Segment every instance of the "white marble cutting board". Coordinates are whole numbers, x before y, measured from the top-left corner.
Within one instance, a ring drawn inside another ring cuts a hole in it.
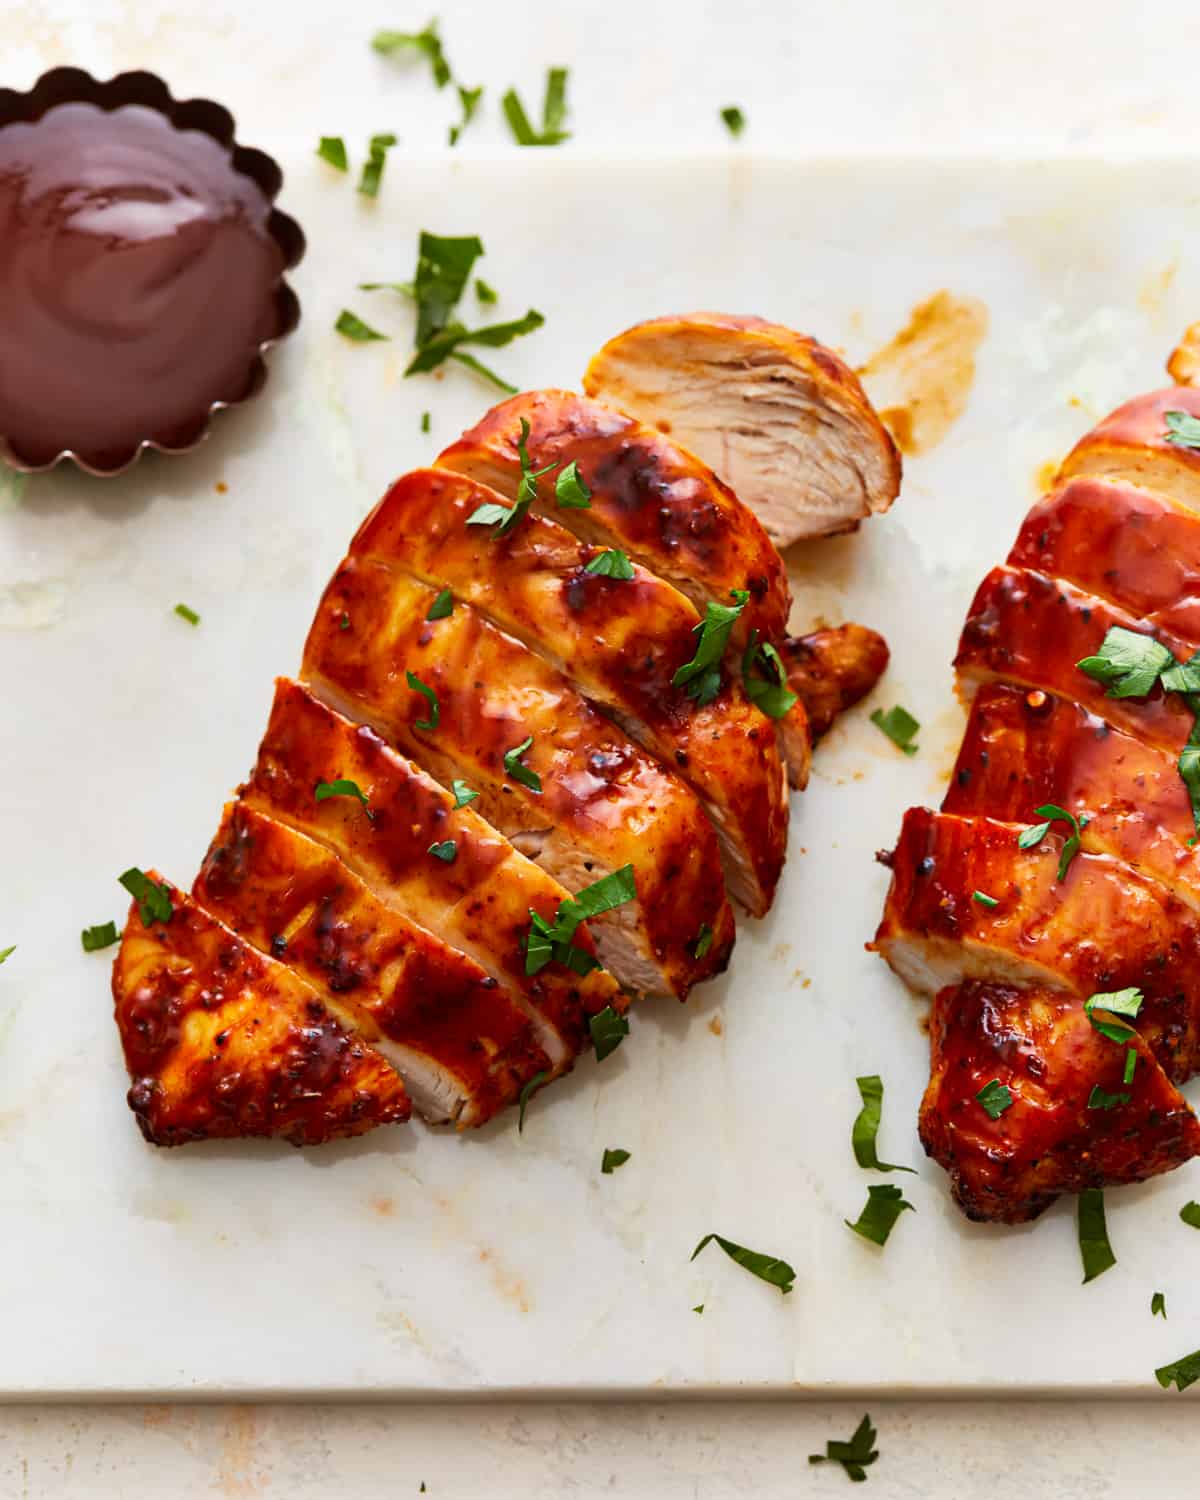
[[[6,850],[0,945],[18,944],[0,978],[0,1395],[569,1392],[1147,1391],[1154,1367],[1200,1345],[1199,1239],[1176,1218],[1200,1168],[1108,1196],[1117,1269],[1084,1289],[1068,1206],[1017,1232],[966,1225],[916,1141],[915,1116],[927,1064],[917,1005],[862,944],[872,933],[887,879],[873,859],[911,802],[939,800],[961,726],[947,663],[974,583],[1004,553],[1035,490],[1034,472],[1115,402],[1165,381],[1161,361],[1200,305],[1194,163],[976,160],[603,160],[550,151],[391,161],[374,205],[314,158],[308,133],[257,137],[289,172],[282,204],[306,225],[310,252],[294,277],[305,315],[254,408],[224,415],[204,450],[102,483],[64,472],[5,489],[0,504],[0,819]],[[983,299],[992,317],[968,411],[936,452],[910,462],[900,502],[856,536],[795,550],[796,624],[853,617],[886,632],[894,663],[875,700],[849,716],[818,752],[811,788],[793,804],[792,858],[772,917],[743,927],[731,971],[685,1008],[643,1007],[624,1048],[536,1099],[520,1136],[511,1117],[466,1137],[409,1126],[308,1153],[267,1145],[147,1148],[127,1110],[104,955],[80,953],[78,929],[124,912],[116,874],[135,862],[189,882],[229,792],[251,764],[277,673],[293,671],[316,598],[359,520],[390,478],[430,457],[489,404],[492,393],[466,371],[403,381],[412,315],[399,301],[355,292],[357,281],[408,278],[418,229],[482,235],[502,317],[540,307],[545,329],[494,357],[521,384],[573,384],[603,338],[643,316],[695,306],[766,313],[865,359],[938,287]],[[904,1186],[913,1204],[882,1253],[846,1231],[871,1182],[849,1152],[857,1074],[874,1071],[887,1085],[881,1153],[921,1168]],[[710,1229],[790,1260],[798,1281],[786,1299],[710,1249],[690,1265],[692,1247]],[[905,760],[866,719],[873,702],[902,702],[922,720],[921,754]],[[331,330],[342,305],[394,335],[393,344],[351,345]],[[612,1177],[599,1174],[602,1149],[621,1146],[633,1159]],[[1171,1322],[1149,1318],[1151,1291],[1166,1292]],[[181,599],[203,615],[195,630],[171,614]]]

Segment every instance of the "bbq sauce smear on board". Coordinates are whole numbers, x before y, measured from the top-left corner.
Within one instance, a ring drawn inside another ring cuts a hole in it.
[[[204,428],[212,401],[237,401],[250,391],[258,346],[282,331],[277,289],[283,270],[282,253],[269,231],[270,203],[254,180],[235,171],[229,151],[200,130],[179,130],[159,111],[133,104],[109,112],[87,103],[64,103],[32,123],[16,122],[0,128],[0,431],[21,461],[42,465],[67,448],[95,467],[118,467],[148,438],[170,447],[187,446]]]

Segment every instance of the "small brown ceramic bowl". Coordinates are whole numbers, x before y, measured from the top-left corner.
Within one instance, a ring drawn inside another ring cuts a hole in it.
[[[43,75],[28,93],[0,90],[0,420],[0,461],[22,472],[42,472],[67,458],[91,475],[110,476],[128,468],[147,447],[173,455],[191,450],[208,435],[213,412],[254,398],[267,379],[266,352],[299,323],[300,305],[284,276],[302,257],[306,243],[297,223],[274,207],[283,173],[269,155],[236,144],[234,118],[208,99],[175,100],[161,78],[134,71],[101,83],[79,69],[58,68]]]

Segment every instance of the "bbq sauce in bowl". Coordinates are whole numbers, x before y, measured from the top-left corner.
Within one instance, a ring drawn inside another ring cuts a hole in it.
[[[279,171],[260,153],[242,151],[201,128],[180,128],[163,110],[136,102],[106,109],[95,102],[67,99],[34,118],[0,124],[0,436],[18,467],[45,467],[68,453],[94,472],[112,472],[133,460],[143,442],[178,451],[203,437],[214,405],[243,401],[263,382],[262,348],[295,325],[297,307],[282,277],[304,243],[294,224],[271,208]],[[267,187],[235,165],[239,153],[267,166]],[[280,223],[293,232],[293,254],[279,240]]]

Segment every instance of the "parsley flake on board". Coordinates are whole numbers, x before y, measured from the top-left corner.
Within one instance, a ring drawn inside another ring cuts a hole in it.
[[[807,1460],[813,1465],[829,1462],[839,1463],[853,1482],[863,1482],[868,1478],[865,1469],[877,1461],[879,1453],[874,1446],[878,1433],[871,1423],[869,1414],[865,1414],[849,1441],[827,1440],[825,1454],[811,1454]]]
[[[607,1006],[589,1018],[589,1028],[597,1062],[602,1062],[619,1047],[630,1031],[630,1024],[627,1017],[620,1015],[611,1006]]]
[[[16,945],[12,945],[0,950],[0,964],[2,964],[10,957],[12,953],[16,951]]]
[[[691,1309],[694,1313],[702,1315],[704,1311],[704,1303],[695,1306]]]
[[[699,636],[693,659],[676,670],[672,678],[672,685],[684,688],[685,695],[703,706],[713,701],[721,689],[721,664],[732,629],[749,599],[749,591],[735,588],[731,593],[734,604],[724,605],[710,601],[706,605],[705,619],[692,629]]]
[[[603,1153],[601,1170],[603,1174],[610,1175],[617,1169],[631,1159],[631,1153],[621,1148],[606,1148]]]
[[[388,150],[397,143],[397,137],[391,133],[381,133],[372,136],[369,141],[367,161],[364,163],[357,189],[360,194],[372,198],[377,197],[381,183]]]
[[[449,617],[452,613],[454,605],[453,594],[449,588],[444,588],[436,596],[425,617],[427,623]]]
[[[1080,849],[1081,830],[1086,827],[1089,820],[1085,814],[1078,819],[1066,809],[1053,804],[1045,804],[1035,809],[1035,815],[1047,820],[1024,829],[1017,839],[1018,847],[1023,850],[1035,847],[1046,837],[1054,821],[1066,821],[1071,825],[1072,833],[1066,837],[1062,847],[1056,879],[1060,882],[1064,879],[1072,861]]]
[[[1200,1229],[1200,1204],[1193,1199],[1183,1206],[1179,1216],[1182,1222],[1195,1229]]]
[[[549,1078],[549,1073],[544,1070],[538,1072],[531,1078],[527,1082],[520,1091],[519,1104],[518,1131],[522,1134],[524,1125],[526,1109],[529,1102],[533,1095]]]
[[[152,880],[136,867],[131,867],[119,877],[119,882],[137,903],[140,917],[144,927],[149,927],[155,922],[165,923],[170,921],[174,910],[169,891],[164,884],[160,884]]]
[[[1117,1263],[1108,1238],[1103,1191],[1097,1188],[1086,1188],[1077,1197],[1077,1235],[1083,1270],[1083,1285],[1094,1280]]]
[[[473,789],[462,779],[454,778],[451,787],[455,797],[454,808],[457,809],[463,807],[479,797],[479,792]]]
[[[1165,1321],[1167,1317],[1165,1297],[1163,1293],[1157,1291],[1152,1294],[1151,1303],[1151,1316],[1161,1316]]]
[[[184,603],[177,603],[174,607],[174,613],[181,618],[194,627],[199,625],[201,618],[199,614]]]
[[[420,730],[431,732],[438,728],[440,721],[440,704],[436,691],[422,681],[411,669],[405,673],[408,687],[424,696],[429,704],[429,719],[418,719],[414,721],[414,727]]]
[[[904,1199],[900,1187],[889,1184],[870,1184],[868,1188],[868,1200],[856,1221],[843,1220],[847,1227],[857,1234],[881,1247],[885,1246],[897,1221],[904,1211],[913,1211],[913,1205]]]
[[[1009,1088],[993,1078],[978,1091],[975,1097],[991,1120],[996,1120],[1013,1105],[1013,1098]]]
[[[118,942],[119,935],[115,922],[110,921],[106,923],[85,928],[81,932],[81,944],[83,951],[88,952],[100,951]]]
[[[431,413],[428,411],[424,411],[421,416],[420,427],[421,432],[425,434],[429,434],[431,427]]]
[[[702,1238],[689,1258],[692,1262],[712,1242],[716,1242],[729,1258],[760,1279],[778,1288],[784,1296],[792,1291],[796,1273],[785,1260],[748,1249],[715,1233],[709,1233]]]
[[[392,30],[379,30],[372,39],[372,49],[385,56],[412,54],[426,59],[430,65],[435,85],[440,89],[451,80],[451,71],[446,59],[436,20],[431,20],[421,32],[404,32]]]
[[[476,344],[491,348],[503,347],[518,337],[534,332],[545,323],[544,315],[530,308],[521,318],[470,330],[456,322],[448,323],[420,345],[405,371],[405,376],[427,372],[437,367],[448,357],[470,367],[508,394],[515,394],[516,388],[472,357],[460,351],[460,344]]]
[[[379,332],[366,323],[349,309],[342,309],[335,323],[335,331],[354,342],[387,341],[389,336]]]
[[[630,581],[635,577],[634,567],[626,554],[618,549],[606,549],[593,558],[586,566],[584,571],[591,574],[608,577],[622,581]]]
[[[1174,445],[1194,449],[1200,449],[1200,420],[1187,413],[1177,410],[1164,412],[1164,418],[1166,429],[1166,440]]]
[[[474,285],[477,299],[482,304],[495,304],[498,300],[498,295],[494,289],[480,277],[476,277]]]
[[[316,154],[327,163],[342,172],[347,172],[349,163],[344,138],[337,136],[320,138]]]
[[[537,795],[543,791],[541,781],[537,773],[523,764],[521,758],[533,745],[533,736],[529,735],[519,744],[504,753],[503,762],[506,773],[512,780],[526,787]]]
[[[1122,1022],[1106,1019],[1096,1012],[1101,1012],[1108,1016],[1126,1016],[1134,1019],[1138,1016],[1144,997],[1139,989],[1133,987],[1115,992],[1101,992],[1091,995],[1085,1002],[1085,1010],[1094,1029],[1111,1040],[1127,1045],[1136,1035],[1135,1029]],[[1126,1061],[1127,1068],[1131,1079],[1133,1074]]]
[[[1097,654],[1082,659],[1076,664],[1078,668],[1107,687],[1107,696],[1118,698],[1146,696],[1150,693],[1163,671],[1174,664],[1174,657],[1169,649],[1150,636],[1115,626],[1108,630]]]
[[[786,670],[775,646],[768,642],[758,643],[758,630],[753,629],[742,661],[742,674],[744,690],[748,699],[771,719],[783,719],[798,700],[798,695],[787,686]]]
[[[458,123],[449,127],[448,142],[451,147],[456,146],[463,132],[475,116],[484,93],[483,86],[468,88],[460,84],[455,84],[461,111],[461,117]]]
[[[1200,1379],[1200,1349],[1180,1359],[1155,1370],[1155,1377],[1162,1389],[1168,1389],[1173,1383],[1179,1392],[1183,1391]]]
[[[862,1106],[852,1126],[852,1149],[858,1165],[865,1169],[885,1172],[902,1171],[913,1173],[914,1169],[901,1165],[882,1162],[877,1155],[877,1136],[881,1121],[883,1094],[883,1085],[880,1075],[868,1075],[857,1077],[856,1082],[862,1102]]]
[[[315,787],[314,798],[318,802],[340,797],[351,797],[357,799],[370,814],[368,798],[356,781],[346,778],[329,781],[319,781]]]
[[[457,852],[457,844],[455,840],[451,839],[434,843],[430,845],[427,852],[443,862],[449,864],[454,862]]]
[[[920,723],[902,705],[897,705],[885,712],[879,708],[872,712],[870,719],[904,754],[911,756],[916,754],[919,747],[911,741],[920,728]]]
[[[743,111],[737,106],[728,106],[721,109],[720,116],[731,136],[738,137],[744,129],[746,121]]]
[[[568,69],[559,67],[548,69],[543,103],[541,132],[535,131],[516,90],[511,88],[502,97],[502,109],[516,143],[523,147],[540,147],[557,145],[569,138],[569,134],[562,128],[565,122],[567,110],[566,94],[568,75]]]

